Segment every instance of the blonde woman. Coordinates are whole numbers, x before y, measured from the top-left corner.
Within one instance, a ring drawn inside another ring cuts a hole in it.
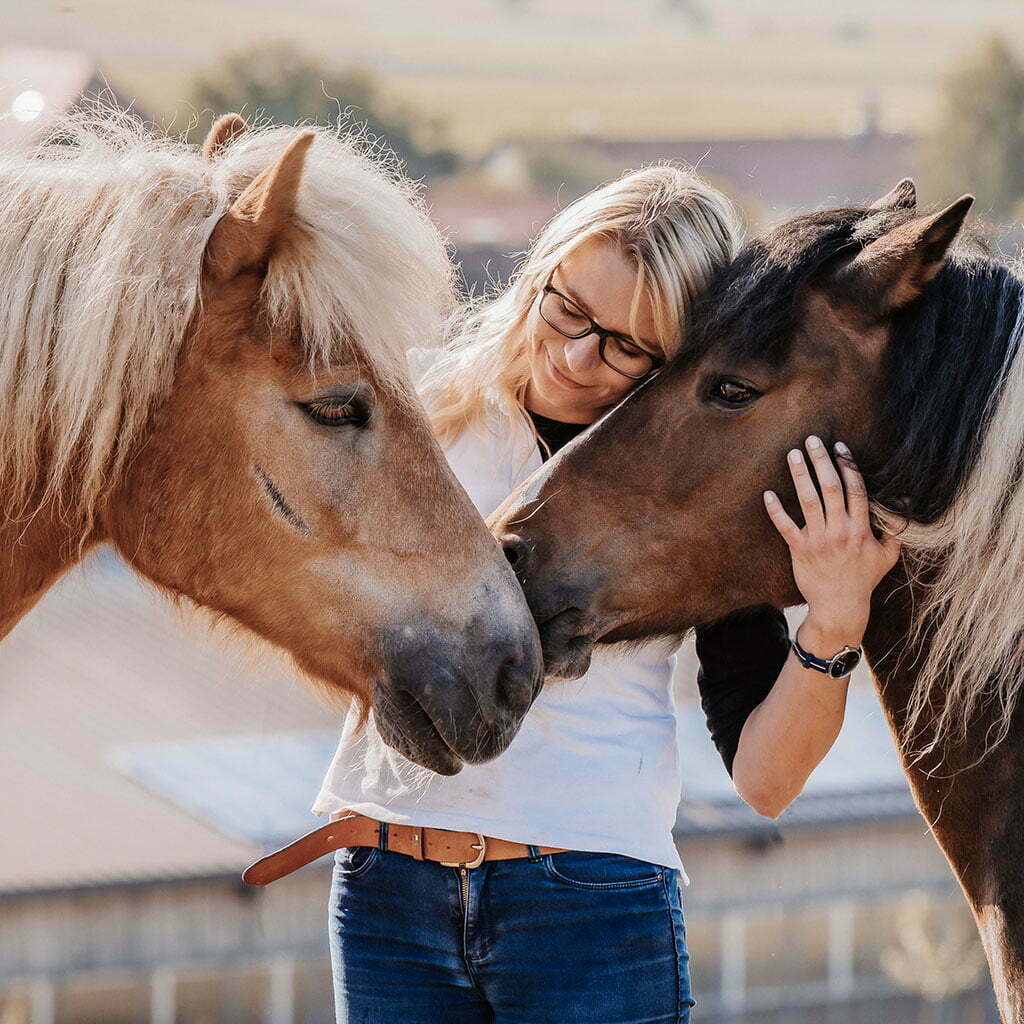
[[[672,835],[681,784],[671,690],[673,658],[649,648],[629,657],[598,656],[583,679],[546,685],[509,748],[495,760],[446,776],[425,772],[384,743],[371,716],[364,726],[353,708],[314,809],[365,826],[372,843],[337,850],[330,908],[330,936],[338,1022],[419,1024],[688,1022],[692,1001],[680,885],[686,880]],[[713,273],[732,257],[738,232],[732,208],[722,194],[680,169],[658,166],[629,174],[572,203],[546,226],[507,290],[466,318],[448,349],[411,353],[412,372],[450,464],[484,517],[545,459],[663,365],[684,342],[691,309]],[[736,675],[755,672],[761,695],[772,688],[790,649],[784,619],[772,610],[753,622],[710,629],[701,637],[702,692],[712,734],[730,771],[749,708],[734,699]],[[789,782],[826,751],[830,740],[802,746],[796,758],[779,751]]]

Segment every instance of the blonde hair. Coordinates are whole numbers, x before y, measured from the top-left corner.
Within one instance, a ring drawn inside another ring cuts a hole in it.
[[[105,489],[116,480],[153,407],[172,387],[177,355],[199,302],[204,251],[213,228],[245,187],[279,157],[302,129],[291,127],[251,127],[223,149],[212,164],[183,142],[150,134],[132,117],[110,112],[76,114],[59,125],[55,138],[33,153],[0,152],[0,486],[4,515],[29,518],[46,500],[59,499],[65,511],[90,519]],[[428,336],[441,337],[454,309],[453,273],[446,247],[410,184],[359,141],[336,130],[316,128],[317,137],[307,155],[297,204],[298,240],[270,258],[262,296],[269,317],[298,319],[306,358],[315,370],[361,352],[395,391],[408,390],[405,350]]]
[[[517,415],[524,412],[523,397],[529,378],[529,354],[524,324],[538,292],[557,266],[582,243],[599,236],[616,244],[637,268],[637,285],[629,314],[633,333],[642,299],[650,297],[656,328],[656,341],[666,359],[677,352],[696,297],[704,290],[715,270],[732,258],[741,235],[736,214],[728,198],[689,171],[670,165],[656,165],[633,171],[588,193],[559,212],[541,231],[505,291],[469,311],[458,322],[446,350],[424,376],[421,386],[434,428],[443,445],[453,442],[469,424],[481,416],[491,395]]]

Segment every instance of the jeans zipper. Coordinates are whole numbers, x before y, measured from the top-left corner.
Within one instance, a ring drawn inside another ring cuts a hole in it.
[[[460,876],[460,886],[464,911],[468,909],[469,884],[468,881],[468,869],[464,867],[459,868]]]

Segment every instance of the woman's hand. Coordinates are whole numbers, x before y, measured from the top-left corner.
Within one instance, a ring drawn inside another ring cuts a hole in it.
[[[845,444],[836,443],[839,472],[820,438],[811,435],[805,442],[811,465],[797,448],[788,454],[788,463],[805,521],[803,529],[797,526],[773,491],[763,493],[768,515],[790,549],[795,581],[808,606],[808,615],[800,631],[804,647],[825,658],[844,645],[859,646],[868,622],[872,591],[898,560],[901,543],[891,536],[875,539],[870,526],[868,498],[864,482]],[[816,475],[822,499],[815,488],[811,467]]]

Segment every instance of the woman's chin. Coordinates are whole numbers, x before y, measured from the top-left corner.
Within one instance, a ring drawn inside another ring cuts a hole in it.
[[[525,396],[525,405],[531,411],[559,422],[588,422],[596,417],[597,413],[581,402],[573,402],[571,397],[566,391],[546,382],[542,383],[533,378]]]

